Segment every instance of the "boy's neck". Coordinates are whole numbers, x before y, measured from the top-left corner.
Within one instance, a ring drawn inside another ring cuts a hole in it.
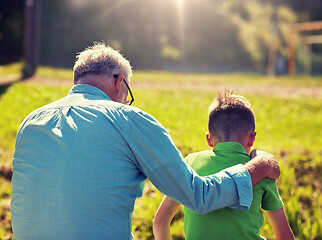
[[[234,136],[227,138],[221,138],[220,136],[216,137],[212,134],[210,133],[206,133],[206,135],[207,141],[209,146],[214,148],[218,142],[236,142],[241,144],[244,148],[247,154],[250,154],[251,149],[255,140],[256,134],[257,133],[253,131],[249,131],[246,135],[244,134],[240,135],[236,134],[238,136]]]

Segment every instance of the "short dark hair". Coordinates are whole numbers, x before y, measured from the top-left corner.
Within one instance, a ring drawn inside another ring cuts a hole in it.
[[[218,95],[210,106],[209,110],[208,129],[211,134],[220,141],[232,141],[237,138],[245,136],[250,131],[255,131],[255,118],[253,110],[249,102],[245,100],[243,96],[233,94],[234,92],[229,90],[225,90],[223,94],[218,93]]]

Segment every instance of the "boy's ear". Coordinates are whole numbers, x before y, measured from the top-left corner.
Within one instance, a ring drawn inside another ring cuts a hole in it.
[[[214,147],[214,143],[212,135],[208,132],[206,132],[206,137],[208,145],[208,146],[213,148]]]
[[[247,145],[247,147],[252,147],[254,143],[256,136],[257,133],[255,132],[251,132],[249,135]]]

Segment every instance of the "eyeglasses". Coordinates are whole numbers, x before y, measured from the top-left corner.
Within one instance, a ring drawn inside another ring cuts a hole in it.
[[[134,102],[134,98],[131,90],[126,80],[123,78],[125,84],[128,89],[131,99],[131,100],[126,101],[126,104],[130,105]],[[118,78],[119,75],[118,74],[114,74],[113,76],[114,78]]]

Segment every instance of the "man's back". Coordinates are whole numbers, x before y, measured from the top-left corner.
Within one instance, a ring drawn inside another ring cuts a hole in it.
[[[267,210],[276,210],[282,207],[276,187],[275,181],[270,179],[264,179],[253,188],[253,201],[250,209],[246,211],[227,208],[220,209],[203,215],[199,215],[185,207],[185,235],[187,240],[201,239],[205,240],[210,239],[265,239],[260,236],[259,230],[263,223],[263,218],[261,212],[261,207]],[[234,142],[223,142],[216,145],[213,151],[204,151],[188,155],[186,161],[199,175],[204,176],[217,172],[227,167],[246,162],[250,160],[250,156],[246,152],[241,144]]]
[[[130,239],[132,207],[136,197],[142,194],[145,177],[138,169],[133,159],[135,159],[124,137],[128,128],[129,115],[122,105],[87,93],[74,94],[37,110],[26,118],[29,120],[24,123],[18,133],[15,152],[13,160],[14,171],[12,183],[14,191],[11,205],[12,213],[12,223],[16,239]]]

